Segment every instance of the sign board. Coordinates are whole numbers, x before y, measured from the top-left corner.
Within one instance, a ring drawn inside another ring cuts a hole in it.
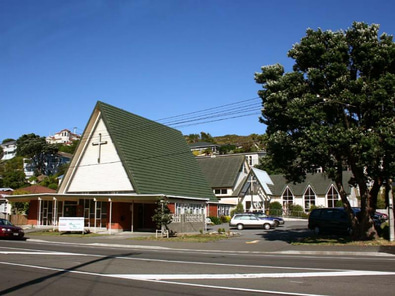
[[[59,230],[60,232],[65,231],[79,231],[83,232],[84,230],[84,217],[59,217]]]

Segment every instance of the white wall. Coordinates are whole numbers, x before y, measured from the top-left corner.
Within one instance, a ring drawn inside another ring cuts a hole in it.
[[[113,142],[109,135],[106,127],[102,119],[99,120],[90,138],[85,147],[77,169],[76,169],[67,189],[67,192],[97,192],[120,191],[133,191],[133,188],[119,158]],[[100,163],[98,162],[99,154],[99,145],[94,146],[93,143],[99,142],[100,133],[102,141],[106,141],[107,143],[100,146]]]

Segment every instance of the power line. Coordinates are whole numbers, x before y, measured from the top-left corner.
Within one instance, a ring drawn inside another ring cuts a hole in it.
[[[211,110],[223,108],[229,106],[235,105],[250,101],[255,100],[260,98],[258,97],[254,97],[254,98],[243,100],[236,102],[218,106],[216,107],[212,107],[204,109],[203,109],[199,111],[190,112],[174,116],[163,118],[156,120],[157,121],[162,121],[168,119],[169,119],[186,116],[187,115],[195,114],[207,111],[211,111]]]
[[[192,126],[209,123],[244,117],[252,116],[256,115],[257,116],[261,114],[261,103],[256,102],[256,103],[245,104],[243,103],[259,99],[259,97],[249,99],[205,109],[194,112],[190,112],[170,117],[162,118],[162,121],[166,119],[169,121],[162,123],[155,121],[147,122],[143,124],[131,126],[124,126],[120,129],[117,130],[123,132],[132,132],[136,133],[145,132],[149,130],[156,129],[169,128],[167,127],[178,128]],[[184,116],[201,113],[202,114],[182,119]],[[111,138],[108,135],[102,135],[103,140]],[[96,130],[96,132],[105,132],[105,130]],[[178,120],[168,120],[178,118]],[[97,136],[91,138],[93,139],[97,138]]]

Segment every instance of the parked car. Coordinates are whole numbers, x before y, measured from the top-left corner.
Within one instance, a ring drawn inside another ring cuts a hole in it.
[[[231,227],[237,227],[237,229],[241,230],[245,228],[259,228],[261,227],[267,230],[275,227],[275,222],[272,220],[267,219],[263,218],[262,219],[253,214],[235,214],[232,218],[228,225]]]
[[[5,219],[0,219],[0,237],[5,238],[14,238],[21,239],[24,237],[24,233],[23,229],[19,227],[14,225],[9,221]]]
[[[282,217],[270,216],[267,215],[261,212],[255,212],[257,213],[253,213],[259,218],[262,219],[266,219],[273,220],[275,223],[275,227],[278,227],[280,225],[284,225],[285,223],[284,219]]]
[[[335,234],[346,233],[350,234],[352,229],[351,228],[351,222],[344,208],[316,208],[318,209],[313,209],[310,213],[308,221],[308,228],[312,230],[317,234],[324,233],[333,233]]]
[[[377,231],[380,231],[381,229],[381,225],[388,220],[388,216],[389,215],[378,212],[375,212],[371,217],[374,223],[374,225]],[[360,208],[354,207],[353,206],[353,211],[356,213],[360,212],[361,210]]]
[[[374,221],[376,226],[382,226],[380,225],[388,220],[388,215],[383,213],[377,212],[373,215],[373,219]]]

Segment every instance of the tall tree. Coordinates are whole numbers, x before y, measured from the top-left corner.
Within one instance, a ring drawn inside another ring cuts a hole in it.
[[[210,133],[201,132],[200,135],[201,141],[205,142],[214,143],[215,143],[215,142],[214,138],[210,135]]]
[[[17,139],[16,143],[17,145],[17,156],[21,156],[29,158],[32,160],[33,164],[36,169],[38,174],[45,174],[45,164],[49,157],[57,153],[58,149],[56,145],[52,144],[48,144],[45,139],[45,137],[41,137],[32,133],[33,134],[26,134]]]
[[[271,167],[277,167],[281,169],[288,180],[301,181],[307,172],[319,166],[336,182],[339,193],[352,221],[355,239],[371,239],[377,235],[370,216],[375,210],[378,192],[382,184],[390,180],[395,171],[395,48],[392,36],[385,34],[379,35],[379,26],[355,22],[349,30],[337,32],[307,29],[306,36],[288,52],[288,56],[295,60],[293,71],[286,73],[280,64],[262,67],[262,73],[255,73],[255,80],[264,87],[259,93],[263,103],[261,122],[267,125],[267,154],[266,163]],[[345,166],[351,169],[354,178],[349,182],[359,188],[361,200],[361,215],[354,217],[342,183],[342,173]],[[373,187],[368,187],[367,183],[372,183]]]

